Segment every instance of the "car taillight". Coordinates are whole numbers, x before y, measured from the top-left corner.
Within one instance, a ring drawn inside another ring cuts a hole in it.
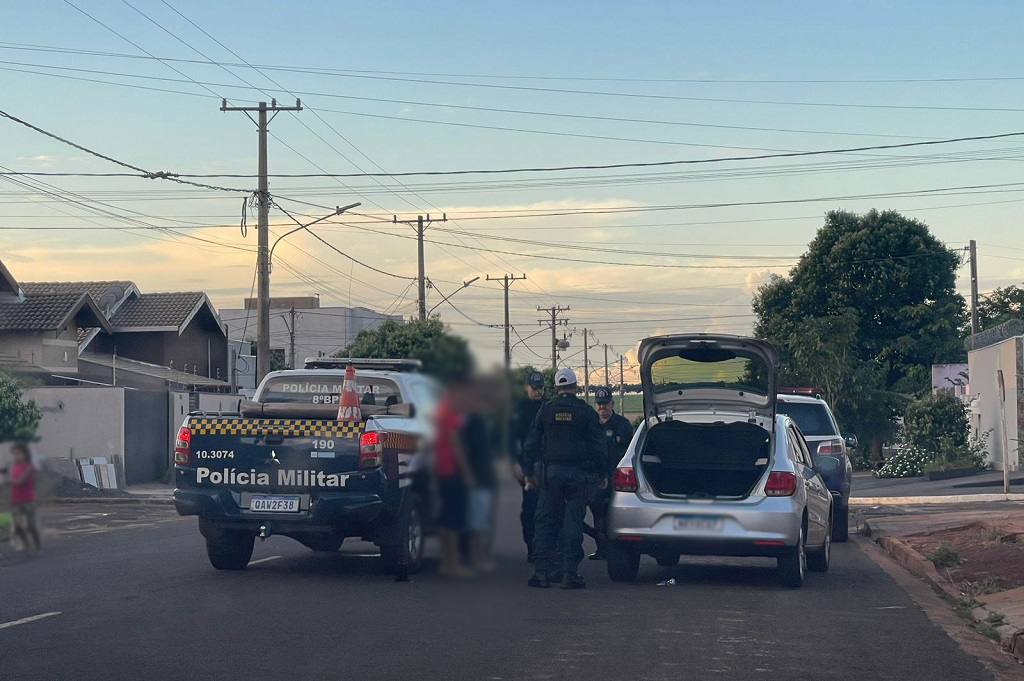
[[[190,440],[191,434],[188,426],[184,426],[179,429],[175,442],[174,455],[174,464],[178,466],[188,466],[190,457]]]
[[[841,455],[843,452],[843,441],[839,439],[834,439],[822,442],[818,445],[816,454],[821,455],[828,455],[832,456]]]
[[[617,468],[613,476],[613,490],[623,492],[634,492],[638,489],[638,484],[634,469],[630,467]]]
[[[383,461],[383,455],[384,435],[377,432],[367,432],[362,435],[360,439],[359,462],[360,470],[376,468],[381,466]]]
[[[772,472],[769,477],[765,485],[765,495],[773,497],[792,496],[796,490],[796,477],[793,473],[787,472]]]

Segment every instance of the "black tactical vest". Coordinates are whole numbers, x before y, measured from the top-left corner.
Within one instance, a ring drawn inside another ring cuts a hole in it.
[[[543,459],[546,464],[556,462],[582,464],[592,462],[593,457],[589,450],[589,439],[590,419],[596,419],[596,415],[590,406],[574,396],[561,395],[541,408],[540,417],[544,422],[545,437]]]

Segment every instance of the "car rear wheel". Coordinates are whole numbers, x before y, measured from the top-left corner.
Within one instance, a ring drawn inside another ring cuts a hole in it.
[[[821,548],[807,555],[807,565],[809,570],[822,573],[827,572],[829,568],[830,562],[832,534],[832,527],[830,531],[825,533],[824,541]]]
[[[227,530],[219,530],[206,537],[206,545],[209,560],[212,566],[218,570],[242,570],[246,568],[252,556],[255,538],[252,533]]]
[[[667,554],[660,554],[655,557],[657,564],[662,567],[674,567],[678,565],[680,558],[680,554],[672,553]]]
[[[609,577],[612,581],[623,582],[634,582],[637,578],[640,560],[639,552],[628,549],[613,541],[608,547],[607,560],[607,569]]]
[[[785,554],[778,557],[777,562],[780,579],[783,585],[794,588],[802,587],[807,567],[807,557],[805,543],[805,529],[801,525],[797,546],[787,550]]]
[[[380,545],[382,561],[385,572],[392,574],[413,574],[419,571],[422,567],[424,535],[423,506],[418,494],[410,493],[402,509],[395,541]]]
[[[849,538],[849,506],[839,508],[833,523],[832,530],[832,541],[837,542],[847,542]]]

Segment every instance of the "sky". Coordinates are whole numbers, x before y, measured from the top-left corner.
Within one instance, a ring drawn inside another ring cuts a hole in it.
[[[977,240],[981,291],[1024,281],[1024,236],[1017,219],[1024,197],[1024,137],[782,158],[729,158],[892,145],[1024,132],[1024,51],[1018,39],[1024,8],[1020,2],[562,2],[205,3],[186,0],[4,2],[5,30],[0,43],[0,110],[106,158],[102,159],[6,118],[0,118],[0,216],[0,258],[20,281],[132,279],[145,292],[203,290],[218,308],[237,308],[253,288],[256,210],[241,208],[256,185],[257,134],[244,113],[220,111],[222,98],[231,106],[302,101],[303,112],[281,112],[270,125],[271,242],[294,226],[359,201],[360,207],[282,240],[275,249],[270,291],[276,296],[318,294],[325,305],[358,305],[407,316],[415,313],[416,245],[412,228],[399,222],[430,214],[425,252],[429,307],[469,341],[483,366],[502,361],[502,288],[486,276],[527,275],[510,288],[514,364],[550,364],[550,337],[536,308],[569,307],[556,333],[570,342],[559,363],[582,367],[585,328],[592,363],[624,356],[627,370],[640,337],[667,332],[751,332],[750,296],[772,273],[785,274],[805,250],[829,210],[894,209],[924,222],[952,249]],[[400,176],[396,174],[682,162],[658,167]],[[140,171],[235,176],[191,179],[219,190],[141,177]],[[957,288],[969,292],[968,268],[963,267]]]

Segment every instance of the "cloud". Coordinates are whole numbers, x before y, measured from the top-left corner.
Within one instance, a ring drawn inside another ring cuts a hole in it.
[[[45,163],[55,160],[55,157],[48,155],[38,155],[30,157],[17,157],[16,160],[23,161],[28,161],[41,162]]]

